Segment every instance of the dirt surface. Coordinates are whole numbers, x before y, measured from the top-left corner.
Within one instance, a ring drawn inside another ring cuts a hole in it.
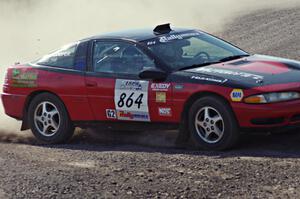
[[[291,198],[300,198],[299,177],[300,155],[300,133],[296,131],[284,134],[251,134],[243,135],[239,146],[231,151],[221,152],[207,152],[184,149],[176,149],[173,144],[176,136],[176,132],[161,132],[129,133],[116,132],[112,133],[98,132],[82,132],[78,131],[69,145],[47,146],[39,145],[28,131],[23,134],[9,133],[0,133],[0,198],[131,198],[135,197],[146,198],[262,198],[268,197]],[[233,23],[228,25],[228,29],[218,35],[238,45],[251,53],[259,53],[299,59],[299,48],[300,8],[296,9],[274,11],[266,10],[238,18]]]

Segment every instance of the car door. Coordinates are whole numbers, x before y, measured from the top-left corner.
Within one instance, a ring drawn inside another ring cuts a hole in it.
[[[140,48],[135,43],[121,40],[98,40],[93,42],[91,49],[90,71],[87,72],[86,77],[87,95],[96,119],[102,121],[136,121],[141,122],[160,121],[160,117],[166,117],[171,116],[170,111],[167,113],[170,108],[172,103],[171,98],[171,88],[170,83],[158,82],[153,82],[150,80],[143,80],[138,77],[138,74],[145,69],[157,67],[153,58],[151,58]],[[159,110],[167,112],[160,116]]]

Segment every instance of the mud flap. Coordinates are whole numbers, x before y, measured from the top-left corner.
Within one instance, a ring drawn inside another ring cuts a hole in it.
[[[180,123],[179,130],[175,143],[176,147],[181,148],[186,148],[190,140],[190,135],[187,125],[187,123],[184,119],[184,121]]]
[[[19,130],[24,131],[29,129],[29,125],[28,124],[27,119],[23,119],[22,122],[21,129]]]

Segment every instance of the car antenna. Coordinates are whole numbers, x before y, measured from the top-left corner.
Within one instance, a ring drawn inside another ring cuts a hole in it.
[[[155,35],[156,34],[165,34],[171,32],[172,30],[170,26],[170,23],[165,23],[167,24],[162,24],[155,27],[153,31]]]

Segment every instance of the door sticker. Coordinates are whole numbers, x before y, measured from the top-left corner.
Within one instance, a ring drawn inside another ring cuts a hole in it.
[[[168,91],[170,87],[171,84],[169,83],[152,83],[151,86],[152,91]]]
[[[242,101],[242,100],[244,96],[243,90],[241,89],[233,89],[231,93],[230,94],[231,100],[234,102],[238,102]]]
[[[156,102],[159,103],[166,103],[166,93],[164,92],[156,92]]]
[[[149,116],[149,114],[147,113],[139,112],[129,111],[131,112],[127,111],[118,111],[118,112],[117,116],[119,120],[125,120],[142,121],[150,121]]]
[[[117,118],[116,113],[117,112],[113,109],[106,109],[106,117],[109,119],[116,119]]]
[[[148,81],[130,80],[117,79],[115,85],[115,90],[114,101],[117,112],[117,118],[120,120],[146,121],[150,121],[148,105],[148,87],[149,83]]]
[[[168,116],[168,117],[172,116],[172,112],[171,108],[159,108],[159,116]]]

